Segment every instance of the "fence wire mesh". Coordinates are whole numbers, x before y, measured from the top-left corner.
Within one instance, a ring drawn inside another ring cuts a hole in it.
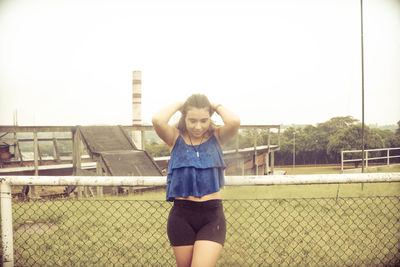
[[[361,198],[337,198],[230,200],[223,200],[224,209],[227,222],[227,239],[218,266],[267,266],[272,265],[311,266],[394,266],[400,264],[400,197],[365,197]],[[13,202],[14,258],[16,266],[163,266],[174,266],[175,262],[166,233],[166,224],[171,204],[164,201],[118,200],[80,200],[65,199],[61,200]]]

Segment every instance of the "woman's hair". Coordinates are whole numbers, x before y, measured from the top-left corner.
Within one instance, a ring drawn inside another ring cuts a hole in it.
[[[193,94],[186,100],[181,110],[182,115],[178,123],[177,127],[180,132],[183,133],[187,131],[185,121],[187,113],[190,108],[198,108],[200,109],[207,108],[211,117],[214,111],[212,107],[210,102],[206,96],[202,94]],[[215,125],[211,120],[209,132],[213,132],[215,128]]]

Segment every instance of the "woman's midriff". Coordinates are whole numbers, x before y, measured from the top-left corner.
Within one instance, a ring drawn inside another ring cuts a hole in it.
[[[205,201],[216,199],[222,199],[221,194],[219,191],[214,193],[206,195],[205,195],[201,197],[189,196],[185,198],[181,197],[175,197],[175,199],[183,200],[196,201],[200,202]]]

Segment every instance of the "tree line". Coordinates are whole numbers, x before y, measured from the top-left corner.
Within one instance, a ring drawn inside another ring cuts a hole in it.
[[[341,150],[358,150],[362,148],[362,127],[360,121],[350,116],[344,117],[335,117],[323,123],[319,123],[315,126],[311,125],[307,125],[300,127],[292,126],[284,129],[280,136],[280,150],[275,153],[275,165],[289,165],[293,163],[293,152],[295,152],[295,160],[296,164],[325,164],[340,163]],[[370,149],[396,147],[400,147],[400,121],[397,121],[398,127],[395,131],[389,130],[383,130],[378,128],[364,127],[364,149]],[[278,133],[270,132],[263,130],[257,130],[257,145],[267,145],[269,133],[270,144],[278,144]],[[157,157],[169,155],[169,151],[166,145],[152,141],[152,143],[146,145],[146,149],[153,157]],[[239,148],[253,147],[255,134],[254,130],[242,130],[239,134]],[[223,149],[234,149],[236,145],[236,140],[231,140],[231,142],[225,145]],[[369,153],[370,157],[382,156],[386,156],[386,152]],[[361,158],[361,153],[352,153],[345,158]]]
[[[341,163],[341,150],[361,150],[362,146],[362,125],[358,120],[350,116],[344,117],[335,117],[323,123],[319,123],[315,126],[311,125],[307,125],[303,127],[290,127],[285,129],[280,137],[280,151],[276,152],[275,157],[275,165],[289,165],[293,163],[293,155],[295,151],[295,160],[296,164],[324,164]],[[396,131],[386,130],[364,126],[364,149],[370,149],[396,147],[400,147],[400,120]],[[387,152],[376,152],[369,154],[370,157],[385,156]],[[346,156],[346,158],[361,158],[361,153],[353,153]],[[261,142],[266,144],[268,136],[267,134],[263,134]],[[270,138],[274,138],[276,144],[277,134],[273,134]],[[361,162],[355,162],[356,165]]]

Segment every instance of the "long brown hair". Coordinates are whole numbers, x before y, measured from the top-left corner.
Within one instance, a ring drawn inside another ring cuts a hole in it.
[[[179,121],[177,126],[178,130],[182,133],[185,133],[187,130],[185,121],[188,110],[193,107],[201,109],[206,108],[208,109],[210,116],[211,117],[214,111],[212,107],[210,102],[206,96],[202,94],[193,94],[186,100],[181,110],[182,115]],[[211,121],[210,124],[209,133],[212,133],[215,129],[216,128],[215,124]]]

